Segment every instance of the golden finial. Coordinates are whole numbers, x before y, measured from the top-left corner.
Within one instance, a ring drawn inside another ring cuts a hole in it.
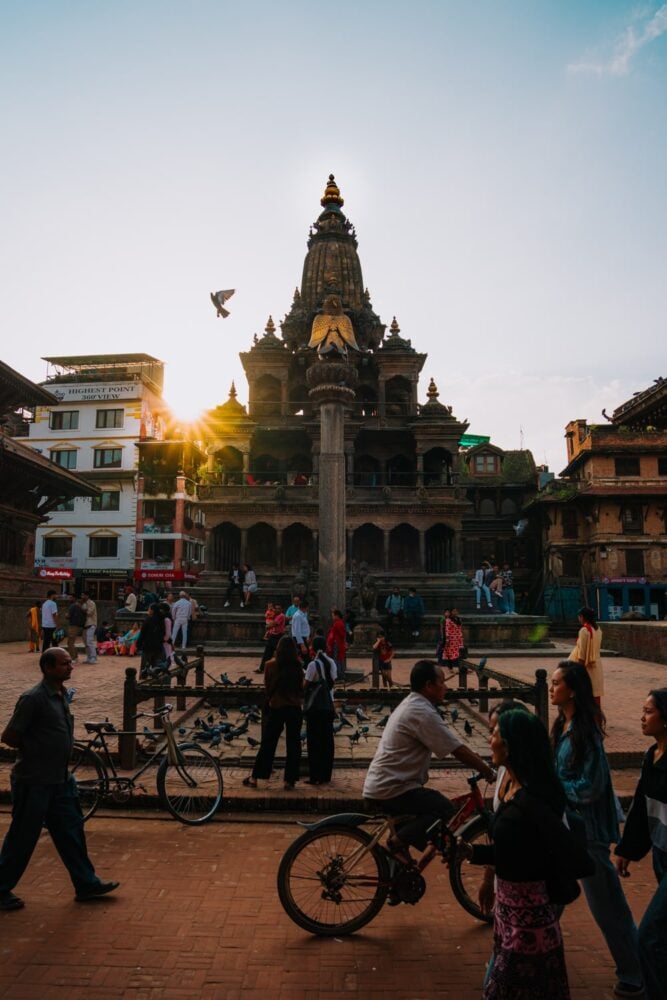
[[[390,333],[392,337],[398,337],[400,332],[400,328],[398,324],[395,315],[390,326]]]
[[[431,377],[427,392],[427,395],[430,402],[434,402],[438,400],[439,392],[437,386],[433,378]]]
[[[324,207],[333,204],[340,206],[344,205],[344,200],[341,198],[339,189],[335,182],[334,174],[330,174],[327,186],[326,185],[325,191],[320,203]]]
[[[268,319],[267,324],[265,328],[266,335],[275,335],[275,325],[271,315],[270,315]]]
[[[235,388],[235,384],[233,380],[229,391],[229,395],[230,399],[236,399],[237,395],[237,392]]]

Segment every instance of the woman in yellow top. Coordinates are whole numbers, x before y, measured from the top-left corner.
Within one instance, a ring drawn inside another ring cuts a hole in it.
[[[576,644],[567,660],[579,663],[585,667],[590,677],[594,698],[600,706],[604,686],[601,653],[602,632],[597,622],[597,617],[595,611],[588,607],[582,607],[577,614],[581,627],[578,634]]]

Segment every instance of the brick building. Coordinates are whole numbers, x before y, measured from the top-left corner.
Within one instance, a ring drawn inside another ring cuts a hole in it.
[[[578,419],[566,425],[567,465],[559,479],[551,481],[530,506],[531,519],[538,519],[543,536],[545,600],[547,611],[556,617],[571,617],[583,599],[596,608],[602,620],[617,619],[630,613],[662,619],[667,611],[667,380],[662,378],[618,407],[601,425]]]

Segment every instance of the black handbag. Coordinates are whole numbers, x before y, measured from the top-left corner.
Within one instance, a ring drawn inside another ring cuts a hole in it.
[[[333,711],[333,705],[329,686],[324,676],[320,662],[314,660],[319,676],[319,680],[310,683],[305,692],[303,709],[304,715],[308,714],[315,711]]]

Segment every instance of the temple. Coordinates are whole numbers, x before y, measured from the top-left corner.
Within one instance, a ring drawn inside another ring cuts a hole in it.
[[[527,574],[537,566],[538,554],[530,538],[519,538],[515,529],[523,504],[536,490],[536,472],[530,451],[504,452],[482,437],[475,443],[466,441],[467,421],[458,419],[431,377],[425,400],[418,399],[418,383],[427,359],[402,332],[395,316],[387,328],[373,309],[370,293],[364,284],[355,229],[343,212],[343,198],[332,174],[321,201],[322,210],[309,233],[301,283],[278,331],[272,317],[241,358],[248,382],[248,408],[240,404],[233,384],[227,402],[203,415],[201,444],[208,455],[207,470],[199,494],[206,514],[207,538],[205,585],[219,584],[232,564],[246,561],[271,581],[271,594],[287,595],[296,574],[309,577],[311,593],[317,594],[318,507],[328,502],[319,489],[320,412],[310,398],[305,376],[328,325],[320,320],[336,306],[343,339],[351,343],[346,359],[356,367],[356,397],[346,412],[344,439],[346,491],[345,512],[347,568],[352,586],[357,573],[372,574],[379,595],[392,583],[417,586],[429,602],[446,588],[466,605],[470,591],[462,575],[482,558],[505,559]]]

